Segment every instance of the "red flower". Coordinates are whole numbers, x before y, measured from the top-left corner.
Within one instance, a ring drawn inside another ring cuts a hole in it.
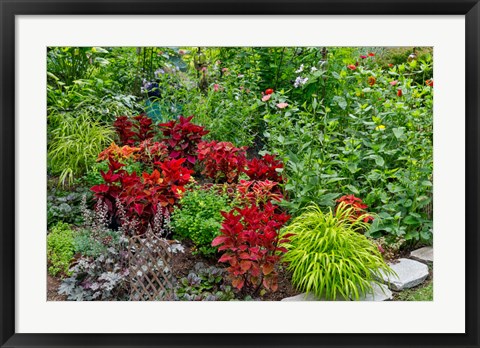
[[[368,56],[372,57],[375,56],[375,53],[371,52],[367,54],[369,55]]]
[[[394,66],[392,63],[389,63],[388,65],[390,68]]]
[[[430,80],[426,80],[425,82],[427,86],[433,87],[433,79],[428,79]]]
[[[401,89],[398,89],[397,92],[397,96],[400,97],[404,94],[403,93]]]
[[[352,64],[348,65],[347,64],[347,68],[351,70],[356,70],[356,66]]]
[[[268,95],[272,94],[274,91],[273,89],[269,88],[270,89],[266,89],[265,94]]]

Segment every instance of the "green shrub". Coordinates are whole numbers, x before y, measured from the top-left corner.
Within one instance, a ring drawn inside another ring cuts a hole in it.
[[[70,263],[74,255],[73,236],[73,232],[68,224],[60,222],[54,226],[47,237],[47,257],[49,265],[48,271],[52,276],[63,275],[70,275],[69,270]]]
[[[373,292],[372,282],[378,283],[377,279],[383,271],[386,275],[393,273],[383,260],[378,248],[360,232],[369,226],[362,221],[363,216],[353,220],[352,209],[340,204],[335,213],[331,210],[327,213],[323,213],[317,205],[310,206],[287,227],[283,230],[283,235],[293,234],[290,238],[290,242],[284,244],[288,251],[282,259],[289,263],[288,269],[292,272],[292,284],[301,291],[312,293],[319,298],[331,299],[335,300],[337,297],[352,298],[358,300],[362,294]]]
[[[172,215],[171,222],[174,231],[174,235],[178,238],[183,239],[187,238],[193,241],[200,253],[207,256],[215,254],[216,248],[211,246],[212,240],[219,235],[223,218],[219,211],[228,211],[231,209],[226,196],[213,190],[205,190],[194,188],[194,190],[186,192],[180,203],[180,208],[176,209]]]

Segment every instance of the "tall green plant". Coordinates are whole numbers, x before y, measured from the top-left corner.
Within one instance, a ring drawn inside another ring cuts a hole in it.
[[[51,130],[48,148],[48,163],[51,174],[60,176],[60,183],[65,184],[69,184],[73,183],[74,178],[86,173],[95,162],[98,155],[105,147],[113,141],[114,134],[114,130],[111,126],[107,126],[92,120],[90,113],[66,113],[54,115],[56,127]]]
[[[323,297],[329,300],[334,300],[338,297],[358,299],[364,294],[373,292],[372,283],[377,283],[382,274],[393,274],[392,270],[387,266],[376,246],[359,232],[368,228],[368,224],[363,222],[363,215],[355,219],[352,208],[347,208],[343,203],[337,207],[335,213],[331,210],[326,214],[316,205],[310,206],[288,226],[283,231],[284,236],[290,235],[290,242],[282,244],[288,250],[282,259],[289,264],[288,268],[292,273],[292,284],[301,291],[312,293],[319,298]]]

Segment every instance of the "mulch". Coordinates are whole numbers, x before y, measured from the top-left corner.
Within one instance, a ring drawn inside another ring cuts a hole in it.
[[[58,289],[61,283],[62,282],[60,278],[52,277],[53,276],[47,274],[47,301],[65,301],[67,296],[63,295],[59,295],[58,293]]]

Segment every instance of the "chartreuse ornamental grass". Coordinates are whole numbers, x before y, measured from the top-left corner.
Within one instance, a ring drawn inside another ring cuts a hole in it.
[[[56,123],[57,127],[51,131],[51,136],[48,146],[48,153],[49,167],[52,173],[59,176],[59,182],[63,184],[72,184],[75,177],[86,173],[95,163],[97,157],[100,152],[113,141],[114,133],[113,127],[94,121],[89,113],[82,113],[78,114],[70,113],[66,114],[51,116],[51,121]]]
[[[288,269],[292,272],[292,283],[298,290],[313,294],[317,297],[329,300],[334,300],[339,297],[356,299],[360,299],[361,294],[373,293],[372,283],[376,283],[382,271],[388,275],[394,273],[383,260],[381,255],[376,246],[365,237],[361,232],[367,230],[369,225],[363,222],[364,216],[355,217],[353,208],[348,208],[342,203],[337,208],[335,212],[331,209],[325,213],[316,205],[309,206],[282,231],[283,236],[292,234],[290,242],[282,244],[288,250],[282,259],[289,263]]]

